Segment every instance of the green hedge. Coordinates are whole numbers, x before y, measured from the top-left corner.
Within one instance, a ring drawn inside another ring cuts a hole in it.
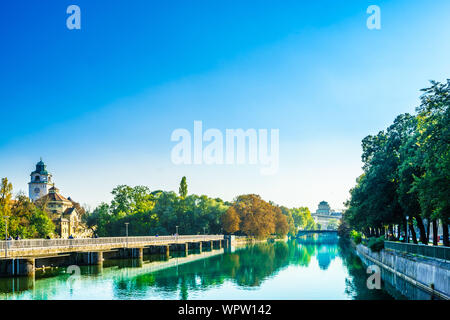
[[[380,252],[383,248],[384,250],[384,236],[377,238],[370,238],[369,243],[368,241],[368,246],[371,250],[373,252]]]

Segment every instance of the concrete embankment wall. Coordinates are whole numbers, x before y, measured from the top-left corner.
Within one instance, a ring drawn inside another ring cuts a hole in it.
[[[416,256],[393,250],[385,249],[380,252],[373,252],[365,246],[360,244],[355,247],[358,254],[366,263],[376,264],[392,275],[389,280],[395,285],[395,278],[398,277],[401,281],[406,282],[433,296],[443,299],[450,299],[450,262],[443,260],[420,256]],[[406,292],[401,292],[411,298],[417,298],[417,295],[412,297]],[[384,276],[382,280],[386,280]]]
[[[264,243],[269,241],[269,239],[258,239],[250,237],[236,237],[231,239],[231,245],[242,245],[260,243]],[[288,239],[286,238],[282,239],[271,239],[274,241],[285,241]]]

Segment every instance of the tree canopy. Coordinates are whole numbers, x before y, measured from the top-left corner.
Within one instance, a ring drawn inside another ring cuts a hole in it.
[[[125,232],[125,222],[129,223],[129,235],[135,236],[150,235],[164,235],[175,234],[177,225],[179,234],[199,234],[208,233],[217,234],[222,233],[247,235],[259,238],[266,238],[273,235],[279,237],[283,237],[288,234],[295,235],[297,229],[302,228],[314,227],[314,221],[306,207],[298,210],[290,209],[265,201],[258,195],[246,195],[238,196],[231,204],[219,198],[211,198],[205,195],[187,194],[187,182],[184,176],[180,183],[179,193],[159,190],[151,191],[148,187],[142,186],[131,187],[124,185],[118,186],[112,190],[113,199],[110,204],[104,202],[85,216],[85,223],[95,231],[98,236],[123,236]],[[295,222],[293,212],[302,216],[301,224]]]
[[[53,236],[55,231],[55,227],[49,216],[43,209],[38,207],[32,202],[24,194],[20,193],[13,200],[13,187],[11,183],[9,183],[7,178],[3,178],[1,182],[0,193],[0,239],[5,239],[5,221],[8,220],[8,235],[6,236],[25,238],[44,238],[48,236]]]
[[[450,79],[445,83],[431,82],[431,87],[422,90],[421,102],[416,115],[405,114],[399,115],[389,127],[374,136],[370,135],[362,140],[362,157],[364,173],[356,180],[356,185],[350,192],[350,197],[344,217],[351,227],[364,233],[369,236],[388,233],[392,235],[394,226],[401,226],[404,235],[409,228],[414,242],[418,242],[415,227],[419,228],[419,240],[426,245],[430,237],[430,222],[433,227],[433,243],[437,245],[437,223],[440,222],[443,228],[444,245],[449,246],[449,237],[448,230],[450,211],[450,109]]]

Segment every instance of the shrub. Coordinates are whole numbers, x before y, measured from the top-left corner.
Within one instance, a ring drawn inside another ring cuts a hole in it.
[[[361,233],[354,230],[352,230],[350,234],[351,237],[357,246],[359,244],[362,242],[362,235]]]
[[[377,238],[371,238],[368,243],[368,247],[370,248],[372,252],[380,252],[384,247],[384,236]]]

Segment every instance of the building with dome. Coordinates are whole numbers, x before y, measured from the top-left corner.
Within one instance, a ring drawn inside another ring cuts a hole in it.
[[[335,212],[337,211],[331,209],[330,205],[325,201],[321,201],[318,206],[318,208],[315,213],[312,213],[311,215],[316,223],[321,225],[321,229],[324,230],[329,229],[329,225],[331,228],[331,222],[337,223],[342,217],[342,212]]]
[[[318,215],[329,215],[331,210],[331,209],[329,205],[326,201],[321,201],[318,206],[318,210],[317,208],[316,213]]]
[[[57,235],[61,238],[68,238],[69,236],[78,237],[92,237],[92,231],[86,227],[82,221],[82,217],[85,213],[85,211],[78,202],[73,201],[70,197],[66,198],[60,194],[60,190],[56,188],[52,180],[52,175],[46,170],[46,166],[41,159],[36,165],[36,170],[31,173],[31,180],[29,183],[29,198],[37,205],[45,210],[55,225]]]

